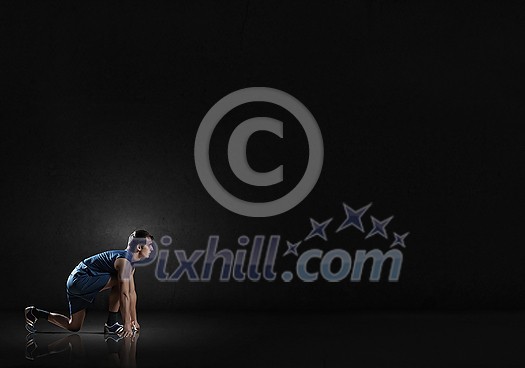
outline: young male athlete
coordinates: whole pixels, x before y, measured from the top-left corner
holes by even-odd
[[[149,257],[153,249],[153,236],[145,230],[136,230],[129,236],[127,248],[123,250],[111,250],[100,253],[85,259],[79,263],[69,276],[66,283],[66,290],[69,303],[70,317],[42,310],[32,306],[25,308],[26,329],[31,332],[36,332],[35,324],[38,319],[44,319],[62,328],[75,332],[81,329],[86,313],[86,308],[93,303],[98,292],[111,288],[109,296],[109,312],[107,321],[104,328],[105,333],[118,334],[127,337],[132,336],[133,332],[139,330],[140,326],[137,320],[136,303],[137,298],[134,281],[134,264]],[[119,308],[124,326],[117,322]]]

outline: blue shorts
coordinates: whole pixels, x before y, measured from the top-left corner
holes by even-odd
[[[102,274],[94,275],[89,273],[85,270],[77,266],[69,276],[66,285],[66,289],[69,305],[70,315],[71,315],[90,306],[94,301],[96,296],[106,285],[111,278],[111,274]]]

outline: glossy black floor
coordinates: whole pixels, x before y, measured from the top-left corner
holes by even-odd
[[[121,366],[154,367],[170,366],[175,367],[429,367],[505,367],[525,367],[525,312],[497,313],[482,312],[470,313],[317,313],[260,313],[180,312],[176,313],[141,312],[141,331],[135,338],[116,341],[101,333],[106,314],[90,310],[82,331],[76,334],[64,332],[44,321],[37,322],[39,333],[27,335],[21,312],[2,312],[2,322],[0,367],[114,367]]]

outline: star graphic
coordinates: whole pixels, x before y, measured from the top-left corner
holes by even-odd
[[[314,237],[314,236],[318,236],[322,238],[322,239],[326,241],[328,240],[326,235],[325,230],[328,225],[333,219],[334,218],[331,218],[321,223],[316,222],[316,221],[311,218],[310,217],[311,227],[312,225],[312,230],[304,240],[306,241]]]
[[[373,223],[373,228],[368,234],[365,238],[366,239],[376,234],[380,235],[386,239],[388,238],[388,234],[386,232],[385,228],[388,224],[393,218],[395,216],[392,216],[382,221],[380,221],[374,217],[370,216]]]
[[[296,256],[298,256],[297,250],[298,246],[303,242],[301,241],[294,243],[287,241],[287,246],[288,248],[283,255],[284,256],[289,255],[287,254],[292,254]]]
[[[400,235],[394,232],[393,234],[395,238],[394,242],[390,245],[390,248],[394,247],[395,245],[399,245],[404,248],[406,248],[406,246],[404,242],[404,240],[410,233],[408,232],[402,235]]]
[[[357,210],[355,210],[349,206],[344,203],[343,204],[346,215],[346,218],[336,231],[336,233],[348,227],[353,226],[360,230],[362,232],[364,232],[364,228],[361,219],[364,214],[370,207],[373,204],[371,203]]]

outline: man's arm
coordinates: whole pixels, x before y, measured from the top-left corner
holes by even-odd
[[[131,275],[130,284],[130,313],[132,326],[134,325],[136,329],[140,329],[140,325],[138,324],[136,308],[136,304],[137,298],[134,281],[134,276],[135,270],[134,268]]]
[[[131,264],[126,258],[120,258],[115,261],[115,267],[118,273],[118,278],[120,290],[120,307],[122,319],[124,323],[124,337],[130,336],[132,335],[131,320],[131,299],[130,286],[132,274],[132,268]]]

